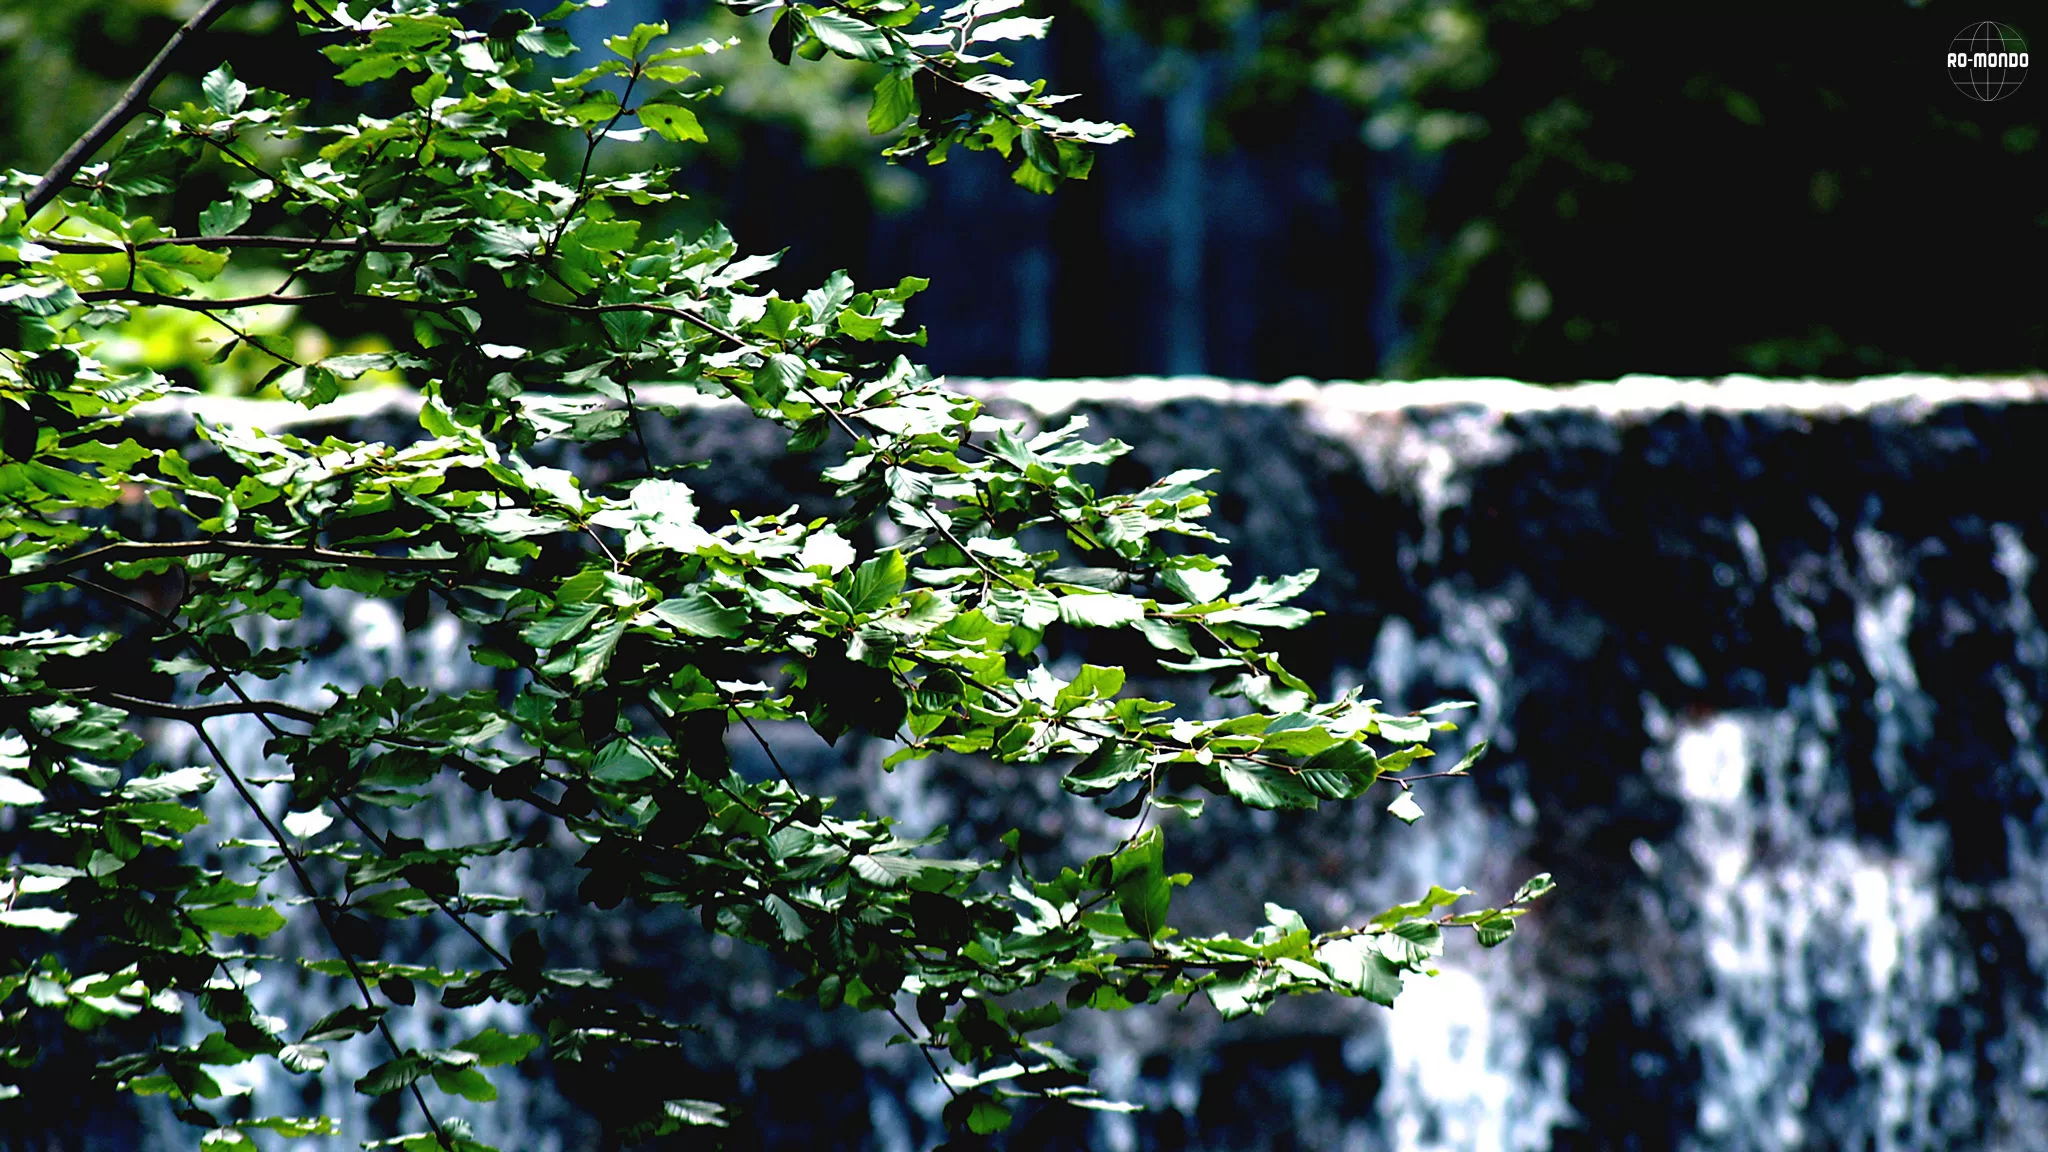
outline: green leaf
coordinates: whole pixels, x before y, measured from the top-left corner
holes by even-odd
[[[1432,922],[1411,920],[1395,925],[1392,930],[1378,937],[1382,954],[1395,963],[1417,970],[1426,967],[1428,962],[1443,952],[1443,933],[1441,927]]]
[[[430,108],[449,88],[449,79],[445,73],[435,72],[420,83],[411,87],[410,95],[415,105],[423,109]]]
[[[1335,981],[1355,994],[1390,1008],[1401,990],[1403,968],[1387,958],[1369,937],[1355,936],[1323,944],[1316,952],[1316,958]]]
[[[791,65],[794,46],[801,34],[807,34],[807,26],[801,13],[792,6],[785,5],[778,11],[768,37],[768,43],[772,58],[784,66]]]
[[[269,906],[252,907],[234,904],[213,907],[192,909],[188,913],[192,921],[208,931],[228,935],[268,936],[285,926],[286,918]]]
[[[234,78],[234,74],[230,65],[223,63],[207,74],[202,80],[201,87],[202,93],[212,107],[223,114],[230,115],[240,110],[250,92],[247,86]]]
[[[535,1035],[509,1035],[492,1028],[487,1028],[475,1036],[456,1045],[457,1049],[475,1054],[478,1058],[477,1063],[482,1066],[502,1066],[516,1063],[526,1058],[540,1043],[540,1037]]]
[[[1141,939],[1155,939],[1165,929],[1170,903],[1172,884],[1163,872],[1163,836],[1155,826],[1124,847],[1112,859],[1111,887],[1126,926]]]
[[[876,85],[867,118],[867,125],[872,135],[886,134],[917,113],[919,105],[914,89],[913,78],[917,71],[916,67],[898,67],[887,71]]]
[[[1151,646],[1162,651],[1173,651],[1192,656],[1197,654],[1185,625],[1156,619],[1146,618],[1136,621],[1137,628]]]
[[[809,935],[809,927],[805,923],[798,909],[782,896],[770,894],[763,903],[776,922],[783,941],[791,943],[802,940]]]
[[[1358,741],[1347,741],[1327,748],[1313,756],[1300,767],[1301,781],[1318,795],[1331,800],[1348,800],[1364,795],[1376,781],[1380,771],[1377,759],[1371,751]],[[1271,747],[1269,740],[1261,747]],[[1320,730],[1304,728],[1304,732]]]
[[[831,9],[820,9],[809,16],[809,29],[829,49],[841,55],[867,62],[884,61],[893,58],[894,52],[884,31],[855,16]]]
[[[167,800],[194,793],[203,792],[211,788],[214,782],[214,773],[209,769],[198,765],[131,780],[122,787],[121,793],[124,797],[145,801]]]
[[[1208,618],[1213,623],[1228,623],[1251,627],[1262,627],[1286,629],[1298,628],[1312,619],[1312,614],[1300,608],[1255,606],[1227,609],[1211,613]]]
[[[301,1037],[300,1044],[314,1043],[325,1040],[343,1040],[372,1030],[388,1011],[384,1006],[368,1007],[358,1004],[349,1004],[326,1014],[309,1027]],[[345,965],[341,971],[346,974]]]
[[[1510,918],[1504,918],[1483,921],[1475,925],[1474,929],[1477,940],[1483,947],[1490,948],[1495,947],[1504,942],[1512,935],[1516,922]]]
[[[1423,817],[1424,811],[1413,797],[1412,791],[1404,790],[1386,807],[1388,812],[1404,822],[1411,825]]]
[[[572,680],[579,685],[588,685],[601,679],[605,673],[619,640],[626,630],[626,621],[616,620],[579,642],[573,651],[569,669]],[[547,667],[555,667],[554,661]]]
[[[1464,775],[1485,755],[1489,748],[1489,742],[1482,740],[1467,752],[1448,772],[1453,775]]]
[[[1035,632],[1043,629],[1061,616],[1062,602],[1051,594],[1039,589],[1016,589],[997,587],[991,593],[986,611],[988,619],[999,624],[1020,626]]]
[[[1058,599],[1058,609],[1061,619],[1070,625],[1098,628],[1114,628],[1132,624],[1144,618],[1144,603],[1129,595],[1109,593],[1064,595]]]
[[[201,235],[210,237],[228,235],[247,222],[251,214],[249,201],[236,197],[214,203],[200,213],[199,220]]]
[[[1313,809],[1319,805],[1318,795],[1293,773],[1265,766],[1228,763],[1219,770],[1223,785],[1232,796],[1248,806],[1261,809]]]
[[[641,751],[635,741],[623,738],[614,740],[605,746],[592,761],[591,774],[597,779],[613,783],[637,781],[655,775],[659,769]]]
[[[743,610],[723,606],[702,589],[692,589],[688,594],[660,602],[647,611],[687,635],[709,638],[731,639],[741,637],[745,632],[749,618]]]
[[[338,1124],[332,1118],[321,1116],[317,1117],[265,1117],[237,1122],[243,1129],[256,1129],[268,1131],[290,1138],[338,1134]]]
[[[1291,712],[1274,719],[1267,728],[1260,744],[1261,752],[1270,754],[1315,756],[1340,743],[1339,739],[1328,732],[1315,717],[1298,712]]]
[[[200,281],[214,279],[227,264],[228,256],[226,252],[189,245],[163,244],[149,249],[139,257],[142,266],[154,266],[172,270]]]
[[[980,1088],[960,1093],[947,1102],[942,1112],[942,1119],[947,1128],[954,1131],[965,1130],[976,1135],[988,1135],[1005,1130],[1011,1122],[1010,1113],[987,1092]]]
[[[1150,763],[1144,746],[1134,743],[1106,742],[1086,757],[1062,779],[1062,786],[1071,792],[1081,795],[1102,795],[1129,781],[1145,775]]]
[[[862,563],[845,583],[841,594],[857,613],[870,613],[886,605],[902,590],[907,578],[907,566],[901,552],[891,550]]]
[[[676,104],[648,103],[640,106],[637,115],[643,124],[662,138],[675,142],[685,141],[708,142],[708,138],[693,111]]]
[[[970,1131],[978,1135],[988,1135],[1006,1130],[1010,1125],[1012,1117],[1008,1109],[991,1099],[976,1101],[968,1114],[967,1125]]]
[[[563,609],[537,619],[521,630],[521,637],[537,649],[546,650],[573,638],[584,632],[603,610],[601,604],[587,604],[579,607]]]
[[[1021,135],[1025,156],[1030,163],[1045,173],[1057,176],[1061,171],[1056,143],[1039,128],[1026,128]]]
[[[636,25],[629,34],[609,37],[605,40],[606,47],[627,60],[637,59],[652,41],[669,33],[669,25],[664,21],[657,23]]]
[[[75,914],[51,909],[37,908],[12,908],[0,910],[0,926],[15,928],[55,932],[62,931],[76,919]]]
[[[1373,918],[1372,922],[1375,926],[1388,927],[1407,919],[1429,916],[1436,909],[1447,906],[1472,893],[1467,888],[1447,889],[1440,886],[1433,886],[1421,899],[1413,903],[1395,906]]]
[[[849,862],[851,869],[864,880],[871,884],[884,887],[894,886],[923,870],[914,858],[898,856],[877,856],[861,854],[852,857]]]
[[[1376,729],[1385,740],[1400,742],[1423,742],[1429,739],[1432,723],[1429,718],[1419,716],[1401,717],[1381,714],[1374,717]]]
[[[727,1127],[729,1123],[724,1117],[725,1106],[714,1102],[692,1099],[674,1099],[664,1101],[662,1107],[665,1115],[685,1125],[704,1127]]]
[[[475,1068],[437,1065],[432,1068],[432,1076],[435,1083],[441,1090],[474,1102],[489,1102],[498,1099],[498,1092],[485,1075]]]
[[[795,389],[801,386],[806,379],[808,367],[801,357],[785,353],[778,353],[769,357],[755,374],[754,384],[769,405],[779,405]],[[794,302],[782,302],[791,308],[790,316],[794,316]]]
[[[408,1053],[378,1065],[354,1082],[355,1090],[366,1095],[377,1096],[386,1095],[406,1088],[428,1073],[429,1063],[417,1052]]]
[[[340,384],[334,373],[324,367],[313,366],[288,372],[277,380],[276,385],[281,395],[311,409],[330,402],[340,396]]]
[[[1126,675],[1122,668],[1084,664],[1080,673],[1072,682],[1058,692],[1055,701],[1056,707],[1064,709],[1087,700],[1112,698],[1122,689]]]
[[[1190,603],[1198,605],[1212,603],[1227,594],[1229,584],[1228,575],[1220,569],[1205,569],[1189,565],[1168,569],[1161,574],[1162,582]]]
[[[313,837],[333,824],[334,818],[323,809],[317,808],[309,811],[287,813],[280,821],[285,831],[296,837],[303,839]]]
[[[831,274],[824,285],[806,292],[801,302],[809,309],[813,322],[813,330],[821,330],[822,324],[837,314],[853,295],[853,283],[845,270],[837,270]]]
[[[27,783],[9,775],[0,774],[0,805],[26,806],[40,804],[46,800],[42,792]]]

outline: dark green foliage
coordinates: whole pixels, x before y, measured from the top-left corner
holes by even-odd
[[[545,1008],[547,1056],[665,1087],[606,1118],[632,1135],[723,1124],[722,1107],[659,1075],[676,1037],[602,972],[550,966],[545,928],[487,933],[484,920],[534,911],[470,883],[480,862],[548,838],[433,843],[415,809],[436,789],[581,841],[579,897],[598,908],[681,903],[715,930],[775,952],[798,976],[787,994],[866,1012],[915,1003],[914,1040],[956,1063],[947,1123],[974,1135],[1002,1131],[1020,1097],[1105,1108],[1074,1059],[1031,1036],[1079,1007],[1118,1008],[1204,992],[1225,1016],[1261,1011],[1281,993],[1328,991],[1390,1002],[1404,973],[1429,970],[1452,924],[1497,943],[1546,879],[1503,908],[1451,916],[1459,890],[1321,933],[1278,906],[1250,937],[1182,938],[1172,927],[1160,808],[1194,815],[1198,788],[1262,807],[1311,807],[1392,783],[1400,816],[1439,719],[1385,714],[1352,691],[1324,703],[1264,648],[1264,633],[1309,619],[1289,604],[1313,575],[1241,587],[1207,554],[1202,473],[1177,473],[1135,493],[1097,493],[1075,473],[1127,450],[1082,440],[1079,422],[1027,438],[904,358],[903,304],[923,283],[863,292],[842,275],[794,300],[753,287],[774,259],[743,256],[722,228],[694,237],[644,235],[635,211],[665,198],[665,169],[593,177],[588,157],[629,118],[676,144],[698,139],[686,62],[725,45],[665,46],[663,26],[640,26],[606,41],[610,55],[574,77],[535,83],[531,60],[573,50],[560,30],[517,14],[472,30],[434,0],[296,4],[345,83],[387,85],[390,115],[336,121],[218,68],[202,84],[205,102],[157,111],[33,216],[23,206],[34,177],[11,173],[0,207],[0,296],[19,335],[0,358],[9,458],[0,465],[0,587],[19,616],[0,625],[0,802],[15,810],[0,913],[0,1004],[14,1068],[44,1059],[31,1018],[55,1013],[80,1033],[132,1017],[212,1021],[197,1045],[139,1040],[100,1070],[132,1093],[164,1096],[211,1148],[250,1148],[256,1132],[326,1133],[329,1117],[226,1119],[211,1069],[271,1060],[288,1075],[322,1076],[342,1043],[386,1049],[354,1089],[409,1101],[425,1127],[390,1147],[476,1149],[455,1111],[496,1099],[491,1071],[536,1055],[544,1037],[484,1030],[441,1049],[401,1047],[386,1018],[500,1001]],[[857,731],[898,745],[891,762],[943,753],[1045,765],[1087,796],[1136,785],[1123,845],[1039,880],[1002,860],[936,858],[885,818],[843,816],[783,775],[757,782],[733,772],[726,747],[768,721],[803,721],[829,742]],[[777,6],[781,54],[888,61],[877,119],[920,119],[894,150],[995,149],[1035,188],[1087,173],[1085,145],[1117,139],[1122,128],[1057,119],[1037,85],[1003,78],[984,42],[1040,34],[1042,22],[963,7],[919,32],[915,5]],[[173,386],[95,357],[101,338],[145,310],[191,310],[275,363],[274,383],[314,407],[369,371],[398,373],[425,393],[418,441],[354,443],[202,423],[209,458],[131,439],[126,414]],[[740,401],[808,447],[839,436],[848,455],[825,473],[853,515],[764,515],[707,528],[680,468],[633,445],[637,384],[673,380]],[[341,689],[317,712],[259,695],[310,653],[251,647],[248,621],[297,617],[308,587],[395,601],[408,628],[446,611],[474,628],[476,662],[511,674],[506,692],[437,693],[398,681]],[[1123,669],[1088,665],[1066,680],[1038,659],[1053,628],[1137,631],[1173,671],[1216,674],[1214,691],[1252,709],[1216,720],[1126,694]],[[308,357],[263,306],[316,295],[351,305],[387,336],[387,351]],[[361,1000],[313,1021],[259,1014],[245,990],[264,971],[296,966]],[[523,455],[537,441],[626,439],[644,473],[601,490]],[[443,968],[393,953],[378,922],[440,917],[472,938],[474,967]],[[222,753],[207,725],[230,714],[260,720],[289,778],[266,782]],[[234,195],[165,228],[154,200],[201,168],[232,173]],[[206,755],[196,764],[153,765],[136,728],[150,718],[189,725]],[[37,618],[60,589],[88,598],[110,630],[72,635]],[[207,803],[245,805],[267,835],[217,846],[205,836]],[[581,134],[584,163],[565,172],[517,142],[552,127]],[[324,954],[286,959],[252,951],[295,918],[319,928]],[[156,678],[84,675],[118,643],[146,647]],[[131,540],[94,510],[146,501],[160,511],[156,535]],[[853,527],[886,514],[896,542],[863,556]],[[928,83],[971,94],[939,113],[914,95]],[[1024,530],[1051,529],[1061,548],[1027,553]],[[229,274],[269,290],[222,296]]]

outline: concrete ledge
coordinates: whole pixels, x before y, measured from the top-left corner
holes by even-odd
[[[1626,422],[1670,411],[1738,413],[1767,411],[1838,418],[1892,407],[1909,420],[1951,403],[2038,403],[2048,400],[2048,376],[1965,378],[1898,374],[1847,381],[1800,380],[1734,376],[1710,380],[1631,375],[1614,381],[1548,386],[1485,378],[1384,382],[1319,382],[1298,378],[1271,386],[1204,377],[1142,377],[1042,380],[953,378],[952,385],[983,400],[1016,405],[1046,419],[1085,405],[1146,410],[1177,403],[1202,402],[1246,408],[1295,408],[1319,410],[1331,416],[1477,408],[1492,413],[1583,412]],[[215,422],[281,429],[417,414],[421,396],[412,390],[391,388],[346,394],[322,408],[308,410],[289,402],[218,396],[175,396],[138,407],[138,417],[195,416]],[[654,385],[636,390],[646,401],[684,408],[713,410],[739,406],[736,400],[704,396],[686,385]]]

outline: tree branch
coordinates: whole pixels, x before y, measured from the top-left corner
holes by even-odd
[[[56,582],[78,569],[106,563],[216,553],[407,571],[447,571],[454,566],[446,560],[346,552],[310,546],[234,541],[192,541],[146,542],[130,541],[94,549],[38,568],[0,574],[0,587],[21,584]]]
[[[363,232],[354,237],[337,239],[264,235],[174,236],[133,242],[129,244],[111,241],[60,239],[40,239],[34,242],[55,251],[72,254],[110,254],[132,249],[144,250],[171,245],[211,249],[240,247],[297,250],[348,251],[362,250],[422,253],[447,252],[447,244],[379,240]]]
[[[175,32],[143,71],[128,87],[116,103],[82,136],[69,147],[30,192],[24,203],[25,218],[32,218],[68,185],[81,166],[137,114],[168,70],[173,57],[186,40],[203,31],[241,0],[210,0],[205,6]]]
[[[342,295],[338,293],[310,293],[299,295],[266,294],[227,298],[188,297],[123,289],[101,289],[77,293],[80,299],[88,302],[113,301],[200,311],[225,310],[264,305],[280,305],[295,306],[311,301],[333,298]],[[371,297],[350,297],[356,299],[389,299],[394,303],[404,304],[410,302],[393,298]]]
[[[321,714],[278,701],[257,699],[229,701],[200,705],[183,705],[133,696],[109,690],[97,690],[82,693],[86,698],[133,713],[190,722],[222,716],[244,714],[273,715],[308,724],[316,723],[322,718]]]
[[[427,891],[415,884],[414,888],[426,896],[493,959],[509,972],[515,965],[513,961],[495,946],[467,921],[461,912],[440,894]],[[336,795],[329,799],[384,857],[394,857],[398,855],[392,851],[388,839],[379,835],[342,796]]]
[[[271,837],[290,868],[302,892],[313,905],[327,937],[348,971],[366,1007],[374,1011],[377,1004],[355,958],[341,940],[337,925],[338,916],[331,901],[322,894],[305,867],[303,857],[290,848],[283,831],[273,820],[206,731],[203,720],[189,720],[194,732],[245,805]],[[414,1099],[442,1148],[453,1147],[415,1081],[411,1086]],[[388,1025],[379,1017],[376,1027],[395,1057],[403,1058],[409,1050],[400,1046]]]
[[[188,645],[221,676],[221,683],[239,698],[229,703],[216,703],[212,705],[178,705],[115,693],[101,693],[114,699],[102,699],[102,703],[114,703],[119,707],[129,707],[129,711],[140,711],[173,717],[189,724],[205,743],[221,766],[221,770],[233,780],[233,771],[207,736],[207,720],[214,715],[253,715],[272,736],[284,736],[274,724],[270,724],[271,715],[284,715],[290,719],[299,719],[306,724],[317,724],[319,717],[318,711],[309,711],[274,701],[259,701],[246,693],[231,671],[214,656],[192,631],[171,617],[114,588],[86,580],[77,580],[78,584],[119,599],[137,611],[157,618],[164,626],[177,631]],[[423,887],[421,892],[445,913],[487,953],[506,968],[512,968],[512,960],[486,940],[454,906],[433,892],[426,892]],[[329,797],[355,827],[368,837],[375,849],[384,855],[392,855],[390,842],[376,833],[339,794]],[[276,843],[289,859],[293,859],[293,871],[298,871],[300,879],[305,879],[305,871],[285,846],[285,841],[270,824],[270,820],[260,808],[253,808],[256,814],[276,839]],[[242,781],[236,778],[236,786],[254,807],[254,801],[248,794],[248,789],[242,789]],[[348,953],[343,948],[339,937],[335,937],[333,946],[342,950],[342,959],[348,959]],[[328,912],[322,909],[322,922],[328,922]],[[354,961],[349,961],[348,968],[354,973]],[[426,1109],[426,1101],[422,1099],[419,1109]],[[429,1112],[427,1119],[431,1123],[435,1116]],[[358,973],[356,985],[363,980]],[[397,1046],[393,1040],[393,1052],[397,1052]],[[370,992],[365,987],[365,997]],[[388,1032],[384,1039],[391,1039]],[[441,1131],[436,1124],[436,1133]],[[306,896],[313,896],[310,891]]]
[[[615,312],[641,312],[681,319],[736,346],[747,344],[744,337],[718,325],[695,310],[669,305],[644,304],[583,305],[549,301],[530,297],[530,302],[539,307],[554,311],[572,314],[598,315]]]

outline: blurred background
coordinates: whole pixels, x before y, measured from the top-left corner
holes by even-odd
[[[2023,16],[1945,0],[1749,0],[1643,7],[1604,0],[1045,0],[1030,11],[1056,17],[1049,39],[1017,45],[1018,69],[1079,95],[1078,114],[1130,123],[1137,138],[1103,151],[1092,179],[1040,198],[1011,185],[1001,167],[966,154],[940,167],[885,165],[863,122],[873,70],[836,59],[784,70],[769,59],[758,27],[740,52],[713,58],[712,79],[725,85],[708,146],[617,145],[599,159],[628,166],[638,147],[684,167],[693,200],[673,214],[676,228],[725,219],[745,248],[790,250],[782,279],[797,290],[844,266],[862,283],[930,276],[935,289],[916,305],[935,369],[963,377],[1206,374],[1249,380],[1501,376],[1546,383],[1630,374],[1854,376],[1893,372],[2004,373],[2040,367],[2048,341],[2048,311],[2037,273],[2048,254],[2041,81],[1997,103],[1971,101],[1952,86],[1942,56],[1965,24]],[[0,152],[25,168],[47,163],[96,116],[192,6],[189,0],[0,0]],[[295,38],[279,0],[253,0],[214,33],[253,82],[343,105],[377,96],[325,82],[327,64]],[[742,32],[740,20],[702,0],[614,0],[579,16],[578,37],[662,18],[686,34]]]

